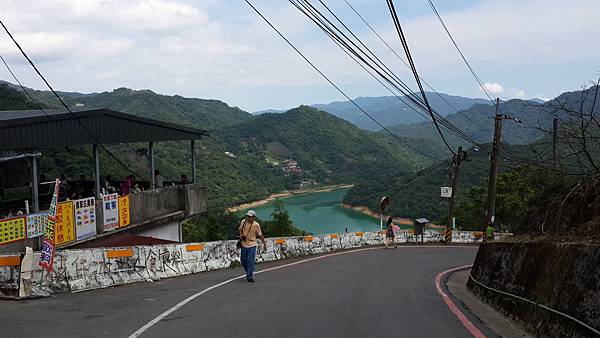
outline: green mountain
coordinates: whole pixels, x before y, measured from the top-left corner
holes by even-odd
[[[563,130],[578,130],[581,120],[577,120],[572,112],[581,110],[589,114],[594,106],[593,113],[596,119],[587,118],[586,123],[596,123],[600,108],[600,104],[595,104],[596,86],[583,91],[567,92],[541,105],[530,101],[512,100],[500,104],[500,111],[505,114],[511,114],[524,122],[506,121],[503,125],[499,172],[529,163],[549,163],[552,155],[552,139],[548,132],[552,127],[554,116],[559,117]],[[435,164],[424,170],[400,177],[392,177],[382,180],[374,180],[357,185],[347,193],[344,202],[354,206],[365,206],[377,211],[379,199],[383,196],[390,196],[392,200],[389,212],[398,216],[419,217],[426,217],[434,220],[442,218],[447,214],[447,201],[440,198],[440,187],[449,185],[450,160]],[[475,105],[468,110],[448,116],[449,120],[480,140],[491,140],[493,131],[493,118],[496,108],[486,105]],[[471,159],[463,164],[459,177],[458,203],[464,202],[464,192],[475,186],[485,186],[489,171],[489,144],[484,144],[479,151],[470,150]],[[393,128],[397,133],[410,137],[422,137],[436,142],[441,148],[441,141],[431,122],[418,124],[401,126]],[[561,169],[576,173],[581,161],[585,162],[585,156],[567,156],[561,160]],[[582,151],[580,144],[572,144],[559,140],[558,155],[577,154]],[[594,160],[600,161],[600,154],[592,136],[587,149]],[[465,142],[449,135],[448,140],[455,146]],[[563,106],[566,110],[556,108]],[[484,122],[490,127],[485,128]]]
[[[558,110],[554,107],[561,104],[570,109],[579,110],[582,102],[584,111],[590,111],[595,93],[595,86],[584,91],[566,92],[554,99],[540,104],[531,100],[511,100],[500,103],[500,113],[509,114],[521,121],[521,123],[510,121],[505,122],[502,134],[503,142],[514,144],[529,144],[539,139],[545,135],[543,130],[551,130],[554,117],[568,120],[570,116],[567,112]],[[466,132],[471,136],[482,143],[490,142],[493,138],[494,126],[495,106],[487,104],[476,104],[468,109],[447,116],[446,119]],[[397,134],[412,138],[422,138],[431,140],[441,144],[441,138],[431,121],[399,125],[388,128]],[[446,129],[442,129],[449,142],[454,147],[459,145],[468,146],[465,141],[449,133]],[[596,105],[595,112],[600,112],[600,105]]]
[[[3,110],[21,110],[34,109],[38,108],[36,104],[27,98],[25,94],[12,88],[6,84],[0,82],[0,107],[3,107]]]
[[[71,108],[86,109],[105,107],[133,114],[210,130],[211,136],[200,141],[197,152],[197,165],[201,182],[209,187],[210,194],[209,207],[216,208],[257,200],[284,189],[297,188],[302,181],[313,180],[319,183],[353,183],[390,173],[397,175],[407,173],[429,165],[430,161],[391,137],[359,129],[350,123],[324,112],[308,107],[300,107],[282,114],[266,114],[254,116],[217,100],[205,100],[161,95],[148,90],[137,91],[121,88],[113,91],[93,94],[59,93]],[[77,146],[64,149],[45,150],[41,162],[41,172],[50,177],[65,173],[68,179],[74,179],[84,173],[90,180],[93,172],[93,164],[91,146]],[[160,170],[166,181],[178,181],[181,174],[190,175],[189,144],[185,142],[164,142],[155,145],[156,168]],[[139,181],[149,181],[147,143],[122,145],[107,145],[111,152],[135,172]],[[122,167],[103,151],[100,171],[118,181],[130,173],[128,169]],[[48,92],[32,90],[32,95],[49,107],[58,107],[56,99]],[[434,143],[421,140],[410,140],[421,148],[438,156],[442,156]],[[22,99],[20,92],[5,88]],[[16,106],[12,104],[0,108],[6,110]],[[24,108],[34,108],[29,104]]]
[[[384,96],[382,97],[359,97],[353,100],[386,127],[401,124],[417,123],[426,120],[422,116],[417,113],[395,96]],[[346,120],[363,129],[374,131],[382,129],[378,125],[365,115],[349,101],[343,101],[341,102],[334,102],[327,104],[314,104],[313,107],[319,109]],[[476,104],[491,104],[488,100],[476,98],[469,98],[439,93],[426,92],[427,97],[432,107],[437,111],[444,116],[462,110],[467,109]],[[409,102],[407,98],[401,97],[404,101]]]
[[[307,178],[312,178],[328,183],[355,182],[371,177],[383,175],[387,172],[406,173],[430,163],[408,147],[389,137],[366,131],[356,127],[350,123],[325,112],[306,106],[301,106],[284,113],[268,113],[259,115],[248,121],[240,124],[233,130],[219,130],[219,137],[235,152],[264,152],[265,156],[280,161],[289,158],[296,160]]]
[[[182,97],[178,95],[171,96],[158,94],[150,90],[134,90],[127,88],[119,88],[109,92],[86,94],[71,92],[58,92],[59,96],[68,104],[71,109],[84,109],[107,108],[136,115],[206,130],[212,130],[226,126],[230,126],[249,119],[252,115],[236,107],[232,107],[221,101]],[[49,107],[62,108],[62,106],[52,92],[27,89],[35,99]]]
[[[448,206],[447,199],[440,197],[440,187],[449,186],[450,160],[446,160],[419,171],[402,176],[396,177],[392,176],[359,184],[349,190],[344,199],[344,203],[354,206],[365,206],[373,210],[378,210],[379,201],[383,195],[391,198],[391,204],[385,212],[397,216],[414,218],[425,217],[433,221],[443,218],[447,213]],[[457,203],[463,201],[464,193],[474,186],[485,184],[489,170],[489,162],[488,155],[491,148],[491,144],[485,144],[479,152],[470,149],[468,161],[464,161],[459,172],[459,184],[457,196]],[[524,157],[528,156],[528,148],[524,146],[503,144],[502,148],[507,152]],[[515,167],[518,163],[502,161],[499,166],[499,172],[503,172]]]

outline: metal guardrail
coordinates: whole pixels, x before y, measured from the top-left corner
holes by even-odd
[[[503,291],[490,287],[478,281],[469,273],[469,278],[475,283],[480,286],[488,290],[511,297],[515,298],[542,308],[551,312],[557,314],[561,316],[577,323],[591,331],[600,336],[600,331],[594,328],[580,320],[567,314],[561,312],[544,305],[516,295]]]

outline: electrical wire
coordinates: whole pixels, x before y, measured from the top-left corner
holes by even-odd
[[[318,73],[331,85],[363,113],[367,116],[383,129],[400,142],[406,145],[421,155],[426,157],[435,161],[442,161],[421,151],[408,142],[397,135],[384,126],[353,100],[338,86],[331,80],[311,61],[289,40],[248,0],[244,0],[267,24],[297,53]]]
[[[375,71],[385,81],[401,93],[417,107],[422,110],[427,111],[423,100],[419,97],[397,76],[373,53],[331,9],[330,10],[322,0],[321,3],[335,18],[358,42],[362,47],[359,46],[324,15],[308,1],[290,0],[292,4],[312,21],[328,35],[340,48],[381,84],[397,98],[407,106],[426,119],[430,117],[416,109],[411,105],[405,102],[403,98],[397,95],[370,71],[363,66],[365,65]],[[442,115],[436,112],[432,109],[434,113],[445,127],[450,131],[456,135],[475,145],[480,143],[445,119]]]
[[[406,67],[410,68],[409,64],[400,56],[397,52],[373,27],[358,11],[354,6],[352,6],[348,0],[344,0],[345,2],[350,8],[361,20],[377,37]],[[465,112],[462,110],[460,110],[456,107],[428,83],[424,78],[420,76],[421,81],[434,93],[454,110],[458,113]],[[474,123],[479,125],[480,127],[485,128],[480,122],[472,119],[466,114],[462,114],[466,119]]]
[[[439,21],[461,57],[473,76],[483,91],[492,103],[492,104],[496,104],[494,100],[488,91],[485,87],[481,80],[472,67],[459,47],[457,43],[451,34],[448,28],[443,20],[440,15],[432,1],[433,0],[427,0],[431,8]]]
[[[387,0],[388,7],[394,23],[395,27],[400,39],[402,44],[408,61],[420,91],[430,114],[433,122],[441,138],[448,149],[453,155],[457,155],[452,148],[451,148],[441,130],[434,115],[427,99],[427,97],[424,91],[417,71],[409,49],[408,44],[405,37],[396,11],[394,7],[393,0]]]
[[[102,144],[94,134],[82,123],[80,119],[68,106],[58,94],[52,87],[23,49],[8,29],[2,20],[0,20],[0,24],[17,47],[25,58],[48,87],[60,102],[74,118],[81,127],[94,141],[97,144],[103,149],[120,165],[132,174],[137,175],[138,174],[113,154],[106,146]],[[48,115],[42,108],[41,110],[44,115]],[[14,78],[16,79],[13,72],[10,71]],[[3,63],[9,68],[6,62]],[[21,88],[25,88],[20,83]],[[140,175],[137,177],[144,177]],[[31,96],[26,92],[29,97]]]

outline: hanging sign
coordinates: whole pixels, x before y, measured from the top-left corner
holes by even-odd
[[[452,187],[441,187],[441,197],[444,198],[451,198],[452,196]]]
[[[97,234],[96,227],[96,218],[95,201],[94,197],[90,197],[74,201],[75,211],[75,224],[76,230],[77,240],[82,240],[93,236]]]
[[[27,215],[27,238],[31,239],[36,237],[43,236],[45,231],[46,222],[48,218],[48,212],[39,213]]]
[[[57,208],[55,222],[55,239],[56,245],[60,245],[71,242],[75,241],[75,233],[74,212],[73,201],[67,201],[58,203]]]
[[[119,225],[119,217],[118,202],[119,196],[115,193],[113,194],[103,195],[103,227],[104,231],[108,231],[116,229]]]
[[[49,271],[53,271],[53,265],[54,257],[56,249],[55,244],[55,223],[56,209],[58,201],[58,196],[60,179],[56,179],[55,183],[54,192],[51,201],[46,222],[44,238],[40,255],[40,260],[39,265]]]
[[[0,220],[0,245],[20,240],[25,239],[26,232],[25,228],[26,222],[26,217],[18,217],[16,218],[12,218],[4,219]]]
[[[119,227],[125,227],[129,225],[130,225],[130,200],[129,195],[124,195],[126,196],[121,196],[118,198],[119,206]]]

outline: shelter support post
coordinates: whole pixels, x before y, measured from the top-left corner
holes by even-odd
[[[192,139],[191,142],[191,158],[192,172],[191,183],[196,183],[197,181],[196,163],[195,144],[195,140]]]
[[[149,152],[148,157],[149,155],[150,169],[150,179],[151,189],[155,189],[156,185],[155,182],[155,178],[154,171],[155,173],[154,153],[154,144],[153,142],[149,142]]]
[[[98,143],[93,145],[93,150],[95,165],[95,191],[95,195],[96,199],[100,199],[101,192],[100,175],[100,160],[99,147]]]
[[[36,156],[32,156],[31,161],[32,178],[31,181],[32,203],[32,207],[34,212],[40,211],[39,210],[39,191],[38,189],[39,185],[38,162],[38,160]]]

